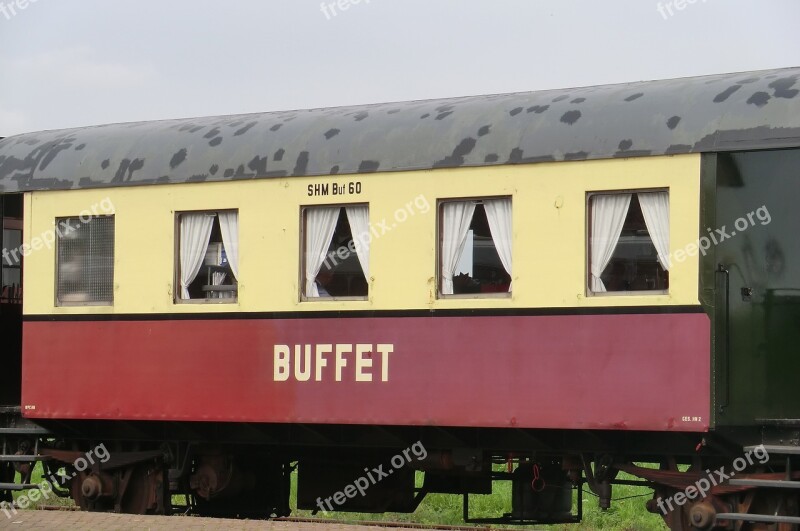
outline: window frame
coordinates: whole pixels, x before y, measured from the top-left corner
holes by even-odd
[[[54,259],[55,263],[54,274],[54,307],[113,307],[115,300],[116,258],[116,223],[115,214],[104,214],[102,215],[92,215],[89,223],[95,219],[100,218],[112,218],[114,226],[112,244],[111,293],[111,300],[107,301],[59,301],[59,258],[62,235],[59,233],[60,224],[63,220],[74,219],[80,220],[81,215],[56,216],[54,228],[56,232],[56,240],[54,248]],[[88,225],[88,223],[81,222],[82,225]]]
[[[347,296],[343,297],[331,296],[308,297],[305,293],[306,237],[306,210],[316,208],[337,208],[341,209],[349,206],[353,207],[358,206],[366,206],[369,213],[371,226],[372,214],[369,201],[359,201],[361,202],[344,203],[300,205],[300,227],[299,250],[298,255],[299,259],[298,296],[301,303],[308,302],[312,303],[325,302],[335,302],[339,301],[348,302],[363,302],[369,300],[370,292],[370,284],[369,279],[365,277],[367,284],[367,294],[364,296]],[[372,250],[372,246],[370,246],[370,261]],[[352,236],[352,227],[350,227],[351,231]]]
[[[513,228],[514,196],[511,194],[493,195],[448,198],[437,198],[436,213],[436,245],[435,260],[436,298],[440,300],[463,299],[471,300],[480,299],[511,299],[514,291],[501,292],[466,294],[442,294],[441,259],[443,239],[443,215],[442,211],[444,203],[459,202],[474,202],[477,204],[482,204],[484,200],[499,199],[510,199],[512,206],[512,231]],[[512,261],[513,259],[513,240],[512,242]]]
[[[592,231],[591,222],[592,218],[591,213],[591,198],[598,195],[611,195],[666,192],[671,199],[670,187],[656,187],[654,188],[637,188],[593,191],[586,192],[585,209],[585,231],[584,244],[585,248],[584,273],[584,292],[586,297],[619,297],[642,296],[660,296],[669,295],[672,284],[671,279],[667,290],[643,290],[629,291],[595,292],[591,290],[591,241]],[[670,200],[670,216],[672,213],[672,203]]]
[[[180,216],[184,214],[215,214],[215,216],[222,212],[235,212],[239,215],[239,208],[222,208],[218,209],[178,210],[174,210],[174,245],[173,268],[173,305],[196,304],[239,304],[239,282],[236,278],[236,284],[235,297],[228,299],[181,299],[180,294]]]

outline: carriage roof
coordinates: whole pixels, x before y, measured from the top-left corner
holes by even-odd
[[[784,69],[521,93],[213,117],[115,124],[21,134],[0,141],[0,192],[76,189],[154,184],[360,173],[595,159],[800,146],[800,67]]]

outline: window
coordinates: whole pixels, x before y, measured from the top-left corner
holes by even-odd
[[[666,191],[593,194],[589,196],[589,293],[622,292],[667,291],[669,283],[669,197]]]
[[[22,230],[4,226],[2,234],[3,249],[0,258],[0,303],[15,302],[20,302],[21,284],[21,260]],[[11,225],[11,220],[3,220],[9,225]]]
[[[303,296],[307,299],[366,299],[368,291],[370,242],[371,240],[368,205],[349,205],[342,207],[306,207],[303,212],[304,264],[302,273],[303,281]]]
[[[178,257],[176,266],[177,278],[176,302],[216,302],[229,303],[236,302],[238,291],[239,264],[238,253],[239,244],[238,211],[214,211],[212,212],[190,212],[178,214]]]
[[[488,198],[477,200],[445,201],[440,202],[439,290],[441,295],[507,294],[511,292],[512,250],[512,198]]]
[[[22,300],[22,209],[22,194],[17,194],[0,195],[0,255],[0,304],[21,304]]]
[[[100,305],[113,303],[114,266],[114,216],[98,216],[84,222],[79,217],[62,218],[57,220],[57,265],[56,298],[57,305]]]

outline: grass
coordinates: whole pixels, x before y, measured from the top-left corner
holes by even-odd
[[[75,506],[71,498],[61,498],[51,491],[47,498],[43,498],[36,501],[31,501],[29,508],[33,509],[45,506],[53,506],[66,507]],[[43,471],[41,463],[37,463],[32,474],[31,483],[39,485],[43,482]],[[37,496],[31,494],[31,491],[22,491],[13,493],[14,500],[19,504],[19,498],[24,496],[29,499]],[[20,474],[16,474],[16,482],[21,481]],[[45,495],[42,491],[41,496]]]
[[[599,509],[596,497],[587,488],[583,492],[583,520],[581,524],[538,526],[534,529],[557,531],[636,531],[665,530],[666,526],[660,517],[647,512],[644,505],[651,494],[650,489],[634,486],[614,485],[612,507],[605,512]],[[413,514],[398,513],[372,514],[332,512],[313,516],[311,511],[296,510],[297,473],[292,474],[292,499],[293,517],[330,519],[346,522],[373,521],[389,521],[425,524],[464,525],[462,518],[462,497],[457,495],[429,494]],[[492,495],[470,495],[470,516],[475,518],[496,517],[511,511],[511,486],[509,482],[495,482]],[[32,503],[30,508],[45,506],[74,506],[71,499],[60,498],[52,494],[49,498]],[[42,481],[42,467],[38,463],[31,482],[38,484]],[[186,501],[183,496],[175,496],[172,502],[182,504]],[[28,493],[22,492],[14,495],[15,500]],[[620,474],[619,479],[634,479],[624,474]],[[423,476],[418,472],[418,487]],[[573,498],[573,508],[576,502],[574,491]],[[493,525],[489,527],[516,527]]]
[[[582,531],[646,531],[667,529],[661,518],[646,511],[645,503],[652,495],[652,491],[645,487],[614,485],[613,500],[610,510],[602,511],[598,505],[598,500],[586,487],[583,492],[583,520],[581,524],[570,524],[547,526],[537,526],[536,529]],[[316,518],[339,520],[348,522],[367,521],[386,521],[463,526],[462,511],[462,497],[457,495],[429,494],[413,514],[400,513],[370,514],[328,512],[327,514],[317,513]],[[494,482],[492,495],[470,495],[470,517],[476,518],[498,517],[505,513],[511,512],[511,482]],[[296,474],[292,474],[292,498],[293,516],[313,518],[312,511],[296,510]],[[618,479],[636,479],[621,472]],[[499,528],[521,528],[516,526],[490,525]],[[577,490],[573,492],[573,507],[576,507]],[[420,486],[422,475],[417,473],[417,485]]]

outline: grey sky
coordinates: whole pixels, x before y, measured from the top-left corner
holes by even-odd
[[[324,14],[320,0],[39,0],[19,11],[14,0],[0,0],[0,137],[30,131],[115,122],[293,109],[567,87],[762,69],[800,65],[800,0],[661,0],[640,0],[373,0]]]

